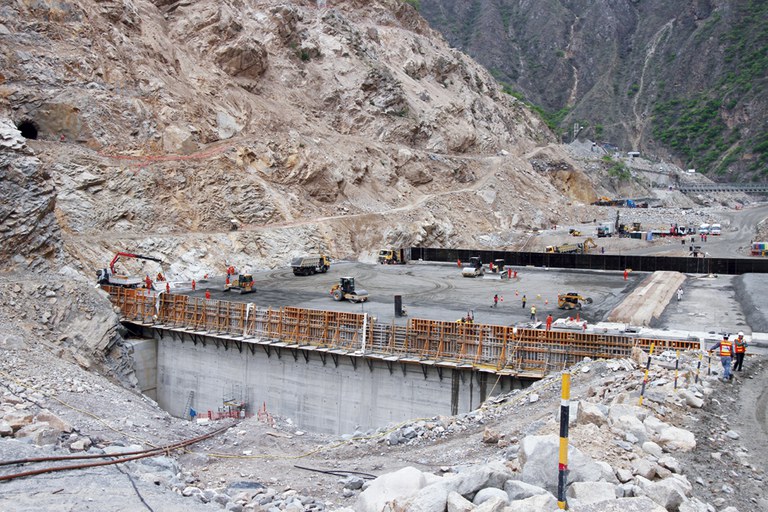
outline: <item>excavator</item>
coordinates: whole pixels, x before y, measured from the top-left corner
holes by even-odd
[[[134,288],[142,286],[146,284],[146,279],[136,276],[117,275],[115,271],[115,264],[121,257],[141,259],[152,261],[162,264],[162,260],[158,258],[125,252],[117,252],[109,264],[108,268],[97,270],[97,283],[101,285],[110,285],[130,288]]]

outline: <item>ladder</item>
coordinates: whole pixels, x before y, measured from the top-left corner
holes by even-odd
[[[191,419],[190,414],[190,410],[193,402],[194,396],[194,391],[190,391],[188,397],[185,408],[184,407],[182,419]]]

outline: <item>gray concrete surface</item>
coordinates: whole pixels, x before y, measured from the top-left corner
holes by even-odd
[[[302,277],[294,276],[289,268],[254,274],[257,291],[251,294],[223,293],[224,278],[220,276],[198,285],[195,293],[180,287],[176,291],[203,298],[207,286],[211,291],[212,299],[252,302],[263,307],[293,306],[312,309],[371,313],[381,322],[393,322],[404,325],[408,319],[394,317],[394,295],[401,295],[409,317],[454,321],[473,311],[476,322],[500,325],[511,325],[530,320],[530,306],[537,306],[537,316],[542,319],[550,313],[556,318],[569,316],[568,312],[557,309],[557,297],[558,293],[577,292],[594,300],[593,304],[584,307],[581,314],[588,322],[600,321],[646,274],[632,273],[626,282],[621,272],[573,271],[527,267],[514,267],[518,272],[517,279],[492,280],[484,278],[464,278],[455,264],[425,263],[416,262],[405,265],[382,265],[335,261],[328,273]],[[329,296],[330,287],[343,276],[354,276],[359,288],[365,288],[370,294],[370,300],[364,303],[336,302]],[[496,308],[491,307],[495,293],[502,299]],[[526,309],[522,309],[522,295],[527,297]]]

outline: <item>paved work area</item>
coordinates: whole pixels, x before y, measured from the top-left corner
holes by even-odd
[[[257,292],[243,295],[223,291],[224,279],[219,277],[207,283],[198,284],[193,296],[202,297],[208,285],[213,299],[251,302],[264,307],[293,306],[312,309],[371,313],[381,322],[407,323],[407,317],[396,318],[394,312],[394,295],[401,295],[409,317],[454,321],[472,312],[475,322],[500,325],[516,325],[530,320],[530,308],[535,305],[537,318],[543,321],[550,312],[555,319],[575,314],[557,309],[557,294],[575,292],[593,299],[593,304],[583,306],[581,316],[589,322],[599,321],[625,297],[645,275],[632,272],[625,281],[622,272],[584,271],[572,271],[526,267],[517,267],[518,277],[510,279],[467,278],[463,276],[455,264],[411,263],[404,265],[381,265],[345,262],[333,263],[328,273],[311,276],[294,276],[289,269],[254,274]],[[343,276],[355,277],[357,287],[368,290],[370,297],[366,303],[334,302],[329,293],[330,287]],[[499,296],[498,306],[492,307],[494,294]],[[522,296],[526,296],[526,305],[523,309]],[[178,293],[192,293],[181,288]]]

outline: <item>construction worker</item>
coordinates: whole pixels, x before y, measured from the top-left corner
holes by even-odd
[[[210,291],[207,289],[206,288],[205,296],[206,300],[209,300],[211,297]]]
[[[680,302],[682,298],[683,294],[683,292],[682,288],[679,288],[677,292],[677,301]]]
[[[493,305],[490,307],[496,308],[498,304],[499,300],[499,298],[498,294],[495,294],[493,298]]]
[[[148,275],[146,275],[145,280],[146,287],[147,289],[151,289],[152,287],[152,282]]]
[[[549,314],[546,319],[546,331],[550,331],[552,326],[553,318],[551,314]]]
[[[724,334],[722,340],[708,350],[711,352],[719,348],[719,354],[721,358],[721,363],[723,367],[723,381],[728,382],[732,377],[731,370],[731,366],[733,354],[733,345],[729,338],[729,334]]]
[[[624,280],[626,281],[628,278],[628,269],[625,269],[623,275]]]
[[[159,281],[165,281],[165,279],[162,273],[160,272],[159,271],[156,277],[156,280]]]
[[[536,321],[536,307],[535,305],[530,307],[530,317],[531,321]]]
[[[522,308],[525,309],[526,307],[526,297],[525,293],[522,297],[521,302],[522,300]]]
[[[170,293],[170,286],[168,282],[166,282],[166,287],[165,285],[166,293]]]
[[[734,371],[742,371],[742,367],[747,347],[747,342],[745,338],[743,332],[739,332],[737,338],[734,342],[734,348],[735,360],[733,368]]]
[[[230,285],[230,276],[228,273],[226,279],[225,283],[226,285]]]
[[[191,282],[191,287],[192,291],[195,291],[196,287],[196,281],[193,279]]]

